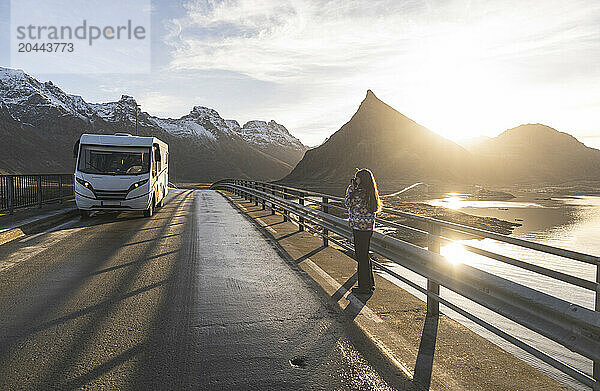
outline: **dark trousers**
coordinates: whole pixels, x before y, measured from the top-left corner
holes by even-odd
[[[353,235],[356,259],[358,263],[358,288],[367,290],[374,286],[374,282],[371,259],[369,255],[369,250],[370,242],[373,231],[371,230],[359,230],[353,229]]]

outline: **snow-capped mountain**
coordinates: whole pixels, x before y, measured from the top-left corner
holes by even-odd
[[[80,134],[87,132],[102,133],[128,132],[135,133],[136,101],[132,96],[123,95],[118,101],[103,103],[88,103],[82,97],[66,93],[51,82],[41,82],[22,71],[0,67],[0,120],[6,125],[0,129],[10,142],[4,144],[0,149],[19,151],[20,156],[28,156],[24,163],[0,158],[0,169],[12,172],[71,171],[73,166],[71,149]],[[301,143],[286,143],[281,140],[295,140],[283,126],[277,124],[278,128],[265,129],[263,134],[255,128],[256,142],[246,134],[236,121],[223,119],[214,109],[196,105],[190,113],[177,119],[154,117],[145,112],[138,111],[138,135],[154,135],[170,143],[172,162],[172,173],[179,180],[210,181],[224,177],[249,177],[267,179],[278,179],[286,175],[300,159],[305,148]],[[265,124],[261,121],[250,121]],[[3,156],[12,155],[6,152]]]
[[[231,129],[239,134],[243,139],[252,144],[262,151],[294,165],[303,158],[304,152],[308,149],[296,137],[292,136],[284,126],[272,120],[270,122],[254,120],[248,122],[240,127],[237,121],[228,121]]]
[[[49,109],[56,110],[63,114],[69,113],[81,119],[86,119],[92,116],[93,112],[88,104],[79,96],[66,94],[60,88],[56,86],[50,81],[43,83],[32,77],[21,70],[4,68],[0,67],[0,99],[8,108],[11,112],[13,116],[21,120],[26,120],[31,112],[30,108],[34,106],[41,109]]]

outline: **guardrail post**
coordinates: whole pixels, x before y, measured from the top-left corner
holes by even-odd
[[[14,211],[14,183],[14,179],[12,175],[8,177],[8,180],[7,201],[9,212],[9,214],[13,215]]]
[[[258,206],[259,204],[259,199],[258,195],[255,195],[254,198],[255,206]],[[253,185],[252,188],[256,190],[258,190],[258,186],[255,181],[254,183],[253,181]]]
[[[275,215],[276,213],[275,208],[275,204],[273,201],[271,204],[271,215]],[[271,189],[271,193],[274,197],[276,194],[275,190]]]
[[[58,177],[59,198],[59,203],[63,204],[63,186],[62,175],[59,174]]]
[[[600,382],[600,361],[594,361],[593,364],[593,378],[598,382]],[[596,295],[595,300],[595,311],[600,312],[600,292],[597,287],[595,294]],[[600,257],[596,266],[597,269],[596,274],[596,283],[600,285]]]
[[[299,231],[304,231],[304,217],[302,217],[299,215],[298,214],[299,220]],[[303,206],[305,204],[304,201],[304,195],[302,194],[301,193],[298,197],[298,203]]]
[[[38,208],[41,208],[42,206],[42,192],[41,175],[37,175],[36,177],[37,197],[37,204]]]
[[[262,204],[261,210],[265,210],[266,208],[266,201],[264,196],[263,195],[262,200],[261,204]],[[263,183],[261,186],[261,190],[264,194],[265,190],[265,186]]]
[[[284,208],[283,213],[283,220],[284,222],[288,221],[288,213]],[[282,192],[282,197],[283,199],[287,199],[287,197],[285,189],[283,189]]]
[[[434,223],[430,223],[429,230],[429,239],[428,250],[435,253],[440,254],[440,242],[439,238],[440,234],[440,226]],[[428,314],[437,316],[439,313],[439,301],[436,300],[428,296],[427,299],[427,312]],[[427,290],[432,293],[439,295],[440,291],[439,284],[429,279],[427,281]]]
[[[328,213],[329,212],[328,199],[327,197],[322,197],[322,210],[324,213]],[[328,237],[329,232],[327,228],[323,228],[323,246],[326,247],[328,246]]]

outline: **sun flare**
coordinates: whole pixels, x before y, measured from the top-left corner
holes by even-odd
[[[441,248],[441,254],[451,263],[455,265],[461,264],[465,262],[467,256],[467,252],[461,243],[453,242],[446,245]]]
[[[461,208],[461,198],[458,196],[451,196],[444,200],[445,202],[445,207],[456,210]]]

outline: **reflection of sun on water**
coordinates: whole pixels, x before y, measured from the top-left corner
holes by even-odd
[[[468,253],[465,249],[461,243],[453,242],[441,247],[440,251],[442,255],[446,257],[447,260],[453,264],[457,264],[466,263],[467,259]]]
[[[451,209],[460,209],[461,207],[461,197],[457,196],[452,196],[447,198],[443,201],[446,203],[444,206]]]

